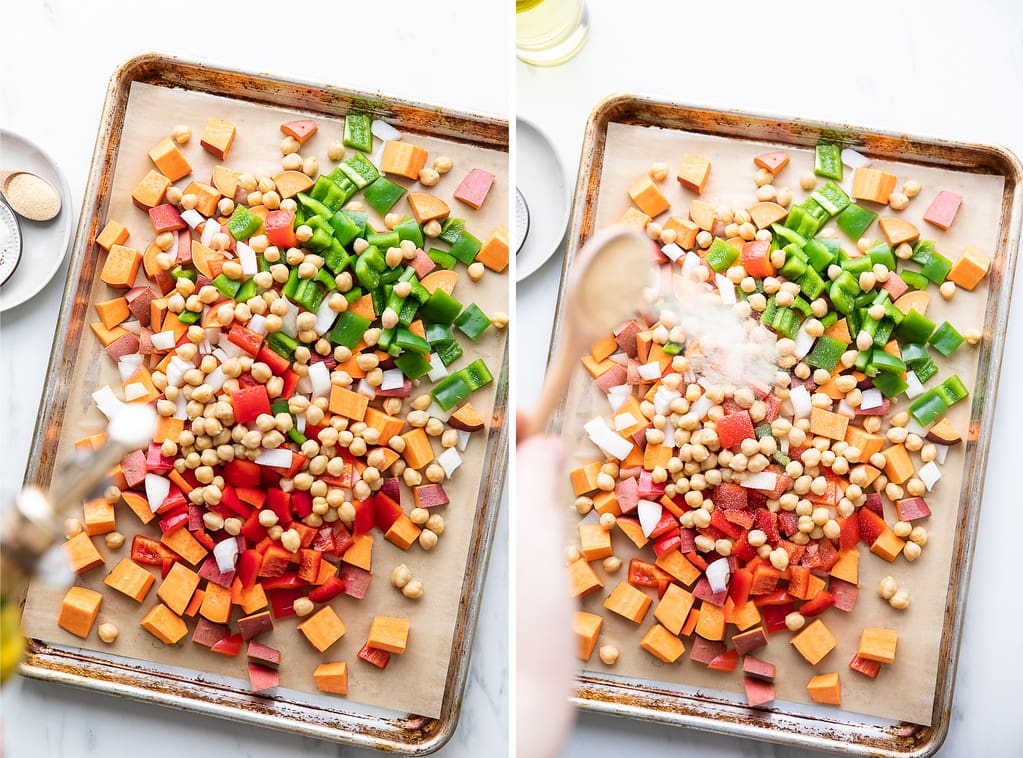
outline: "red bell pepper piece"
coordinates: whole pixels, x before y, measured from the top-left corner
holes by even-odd
[[[340,567],[340,573],[339,575],[344,587],[343,592],[347,595],[356,599],[363,599],[365,596],[372,578],[371,572],[365,570],[350,564],[342,563]]]
[[[325,526],[317,530],[316,534],[311,544],[311,548],[322,553],[334,552],[334,546],[333,529],[329,526]]]
[[[161,531],[165,534],[170,533],[180,528],[184,528],[188,524],[189,516],[186,507],[182,506],[182,509],[170,513],[160,520],[159,524]]]
[[[270,349],[264,344],[260,349],[257,355],[257,360],[266,363],[274,375],[281,376],[289,369],[291,364],[289,360],[276,352]]]
[[[805,603],[799,608],[799,612],[805,617],[809,617],[817,615],[834,605],[834,596],[828,590],[822,590],[810,600]]]
[[[373,504],[371,500],[363,501],[354,500],[352,501],[356,511],[356,516],[354,521],[353,528],[355,535],[367,533],[372,530],[375,522],[375,517]]]
[[[322,560],[322,553],[315,550],[306,548],[307,549],[301,549],[299,554],[300,558],[298,575],[300,579],[308,583],[312,583],[317,578]]]
[[[795,610],[795,605],[792,603],[781,605],[772,605],[761,607],[761,613],[765,630],[769,633],[786,629],[785,617],[790,613]]]
[[[634,557],[630,562],[628,574],[628,582],[634,586],[647,587],[657,587],[659,581],[664,581],[671,582],[671,576],[654,564]]]
[[[267,213],[264,223],[264,231],[269,242],[282,250],[297,246],[298,242],[294,232],[294,225],[295,215],[294,211],[274,210]]]
[[[667,532],[655,540],[653,547],[655,554],[659,557],[677,550],[681,545],[681,537],[679,531],[677,530]]]
[[[752,571],[746,568],[739,568],[733,572],[728,588],[729,596],[737,606],[747,602],[749,598],[749,593],[752,585],[753,575]]]
[[[239,458],[235,459],[223,465],[223,474],[226,481],[230,484],[236,487],[247,487],[249,488],[258,487],[260,483],[260,466],[254,462]]]
[[[738,662],[739,656],[738,652],[735,648],[727,650],[713,659],[706,665],[711,669],[729,672],[734,670]]]
[[[279,576],[264,579],[261,583],[265,590],[269,591],[271,590],[294,589],[303,587],[303,582],[296,571],[286,571]]]
[[[303,491],[297,490],[291,493],[291,507],[297,519],[303,519],[312,513],[313,499],[308,491]]]
[[[277,515],[278,519],[281,524],[287,524],[292,521],[291,504],[291,493],[285,492],[278,488],[270,488],[267,492],[267,496],[266,507]]]
[[[386,533],[397,520],[401,517],[402,513],[400,506],[389,497],[378,491],[372,498],[375,526],[382,532]]]
[[[679,526],[677,518],[667,509],[663,509],[661,517],[648,536],[651,539],[655,540],[665,534],[673,531],[677,533]]]
[[[270,590],[267,590],[267,596],[274,618],[279,619],[296,614],[293,607],[295,600],[304,595],[304,587],[284,587]]]
[[[300,544],[302,548],[308,548],[311,544],[316,535],[316,529],[298,521],[292,521],[288,528],[294,529],[299,535],[300,539]]]
[[[160,542],[140,534],[136,534],[133,539],[131,547],[131,558],[134,562],[145,565],[161,566],[165,560],[176,561],[180,558],[172,551]]]
[[[260,553],[252,549],[248,549],[241,552],[235,567],[236,575],[241,582],[244,588],[252,587],[256,582],[262,558]]]
[[[263,555],[262,562],[258,574],[259,577],[267,577],[271,578],[281,576],[287,569],[290,563],[291,555],[289,551],[278,545],[274,544],[269,547]]]
[[[357,657],[370,663],[380,669],[385,669],[390,659],[390,653],[372,648],[367,644],[358,652]]]
[[[337,576],[331,576],[324,584],[311,590],[308,596],[313,602],[320,603],[326,603],[344,591],[344,582]]]
[[[724,534],[733,540],[737,539],[743,532],[742,527],[729,521],[723,512],[720,508],[715,508],[711,517],[711,526]]]
[[[174,459],[165,457],[162,454],[161,446],[155,443],[150,443],[146,455],[146,471],[154,473],[161,473],[169,471],[173,469]]]
[[[245,520],[239,533],[253,544],[258,543],[267,537],[267,529],[260,524],[258,520],[258,512],[254,510]]]
[[[865,545],[872,546],[879,536],[887,527],[883,519],[873,511],[866,508],[861,508],[858,513],[860,538]]]
[[[243,518],[247,518],[252,508],[261,510],[265,504],[267,496],[266,490],[257,486],[252,487],[239,487],[233,488],[236,498],[240,503],[240,507],[244,508]]]
[[[260,383],[251,387],[238,390],[231,395],[230,400],[234,410],[235,422],[243,424],[255,420],[260,414],[271,414],[269,398],[265,386]]]
[[[239,633],[221,639],[216,642],[210,647],[211,651],[227,656],[232,657],[237,656],[241,650],[243,641],[242,635]]]
[[[754,598],[754,605],[758,607],[771,606],[787,604],[791,604],[795,598],[786,590],[777,590],[771,593],[756,595]]]
[[[738,445],[745,439],[756,439],[751,418],[748,411],[744,411],[723,416],[717,421],[717,430],[720,443],[722,448],[730,448]]]
[[[339,556],[343,556],[350,546],[354,544],[354,540],[350,533],[343,523],[338,521],[333,524],[332,528],[334,545],[334,552]]]
[[[263,336],[244,327],[238,324],[233,324],[228,333],[228,340],[254,357],[258,355],[261,346],[263,341]]]
[[[744,243],[741,253],[741,262],[747,273],[751,276],[759,278],[774,276],[775,269],[770,260],[770,243],[766,241],[755,240]]]
[[[289,369],[282,373],[283,382],[281,396],[284,399],[290,399],[293,395],[301,377],[295,372]]]
[[[176,513],[184,509],[187,510],[188,501],[180,489],[172,484],[170,487],[169,493],[161,503],[156,512],[159,515],[168,515]]]

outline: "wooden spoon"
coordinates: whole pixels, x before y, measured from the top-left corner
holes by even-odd
[[[579,359],[596,339],[622,322],[639,306],[643,291],[650,283],[652,264],[651,242],[640,231],[625,227],[615,227],[601,232],[589,240],[578,254],[573,266],[565,293],[565,318],[556,352],[548,369],[539,399],[532,413],[526,434],[543,431],[555,407],[563,400],[572,370]]]
[[[56,189],[46,180],[32,172],[19,170],[0,173],[0,190],[11,209],[24,218],[34,221],[49,221],[61,211],[61,198]]]

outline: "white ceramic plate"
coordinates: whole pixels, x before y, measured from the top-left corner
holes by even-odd
[[[561,245],[567,230],[570,210],[570,189],[561,163],[551,143],[537,127],[522,118],[516,118],[516,152],[517,188],[527,204],[529,213],[528,231],[521,247],[516,254],[516,280],[521,281],[533,273],[547,261]]]
[[[74,212],[69,185],[63,174],[46,152],[25,138],[6,130],[0,130],[0,170],[28,170],[49,181],[57,190],[61,198],[61,210],[55,218],[47,222],[34,222],[19,217],[22,240],[22,253],[20,262],[11,277],[0,286],[0,313],[23,303],[39,292],[54,276],[68,252],[74,225]]]

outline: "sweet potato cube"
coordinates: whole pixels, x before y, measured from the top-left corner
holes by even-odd
[[[811,410],[810,425],[810,430],[812,434],[826,437],[835,440],[844,440],[847,431],[849,419],[843,415],[815,407]]]
[[[71,633],[84,639],[88,636],[95,621],[103,598],[103,594],[84,587],[74,586],[69,589],[62,602],[57,622],[60,627]]]
[[[755,204],[749,209],[752,221],[756,225],[757,229],[764,229],[768,227],[772,224],[780,221],[788,215],[788,209],[775,202],[766,201]]]
[[[142,210],[147,211],[163,202],[168,188],[171,184],[171,180],[155,170],[150,170],[134,189],[132,193],[133,203]]]
[[[273,630],[273,620],[269,611],[255,614],[244,617],[238,620],[239,631],[242,638],[246,641]]]
[[[614,491],[601,491],[593,495],[593,503],[594,509],[601,515],[608,512],[617,517],[621,514],[620,504]],[[628,535],[628,524],[623,529],[631,539],[631,535]],[[640,535],[642,538],[642,533],[640,530]]]
[[[507,267],[509,260],[509,252],[508,229],[502,224],[497,227],[488,239],[484,243],[476,257],[476,261],[480,262],[488,268],[496,272],[501,272]]]
[[[877,169],[859,167],[854,170],[851,195],[855,199],[860,199],[887,205],[890,196],[895,188],[897,180],[896,175]]]
[[[204,596],[198,612],[201,616],[215,623],[228,623],[231,609],[231,589],[209,581],[206,586]]]
[[[168,137],[162,140],[153,148],[149,152],[149,157],[163,175],[173,183],[192,172],[191,167],[172,138]]]
[[[885,442],[885,437],[882,435],[868,433],[861,427],[849,425],[846,432],[845,441],[851,446],[858,448],[861,452],[859,460],[867,460],[875,453],[880,452],[881,448]]]
[[[732,636],[732,641],[739,654],[743,656],[759,648],[767,645],[767,637],[764,629],[761,625],[755,628]]]
[[[214,118],[209,118],[201,139],[201,146],[220,160],[225,160],[234,138],[236,131],[235,125],[225,120]]]
[[[142,620],[140,624],[145,630],[166,644],[175,644],[187,634],[188,629],[186,622],[161,603],[150,610]]]
[[[346,417],[354,421],[363,421],[368,405],[368,398],[364,395],[336,385],[332,385],[329,403],[329,407],[332,413]]]
[[[626,582],[620,582],[604,602],[604,607],[637,624],[641,623],[652,602],[651,598],[641,591]]]
[[[837,705],[841,705],[841,689],[839,675],[837,672],[815,675],[809,682],[807,686],[808,693],[813,701],[819,703]]]
[[[724,639],[726,625],[723,608],[718,607],[704,600],[700,608],[700,615],[695,630],[698,636],[710,641],[719,641]]]
[[[948,274],[948,278],[958,286],[972,291],[987,274],[991,263],[990,259],[972,245],[967,245],[962,254],[955,262]]]
[[[348,695],[348,675],[346,662],[321,663],[313,673],[314,680],[319,690],[326,693]]]
[[[576,496],[584,495],[597,489],[597,479],[602,465],[602,461],[594,461],[571,471],[570,477],[574,492]]]
[[[239,184],[240,172],[222,165],[216,165],[212,171],[212,184],[224,197],[234,198]]]
[[[902,218],[890,217],[880,219],[878,223],[887,242],[893,248],[904,242],[913,242],[919,238],[920,233],[916,226]]]
[[[407,465],[415,469],[419,469],[431,462],[435,456],[428,436],[423,428],[415,428],[400,436],[405,442],[405,448],[402,454]]]
[[[578,657],[585,662],[589,660],[596,645],[603,620],[602,616],[582,611],[575,611],[573,615],[572,628],[578,642]]]
[[[640,646],[649,653],[665,663],[674,663],[686,650],[685,646],[681,639],[672,633],[660,624],[656,624],[647,631],[640,642]]]
[[[889,562],[893,562],[901,552],[905,546],[905,541],[900,538],[889,528],[885,528],[870,547],[871,552]]]
[[[104,498],[97,498],[83,502],[83,520],[86,532],[90,537],[109,533],[116,529],[116,522],[114,506]]]
[[[239,600],[239,604],[245,614],[252,614],[267,606],[268,600],[262,585],[258,583],[254,583],[251,587],[243,588]],[[327,561],[323,561],[322,564],[334,568]]]
[[[195,209],[205,216],[210,217],[216,215],[217,207],[219,201],[222,197],[220,191],[213,186],[202,182],[193,181],[184,189],[184,194],[196,194],[197,202]],[[193,244],[193,259],[195,256],[195,249]]]
[[[96,239],[97,244],[103,249],[108,251],[114,244],[121,245],[129,238],[129,231],[123,224],[110,218]]]
[[[648,215],[636,208],[629,207],[618,221],[619,225],[634,227],[643,230],[652,220]]]
[[[775,664],[762,660],[751,655],[745,655],[743,662],[743,670],[744,674],[763,680],[774,680],[776,673],[776,668]]]
[[[684,154],[677,175],[677,179],[682,186],[697,193],[702,194],[710,173],[711,165],[710,161],[694,154]]]
[[[695,566],[678,550],[674,550],[658,557],[655,564],[686,586],[690,586],[701,576],[701,571]]]
[[[837,644],[837,640],[820,618],[815,620],[789,640],[797,650],[811,665],[815,665],[827,655]]]
[[[398,547],[403,550],[408,550],[411,546],[419,537],[422,530],[416,526],[403,512],[393,523],[384,535],[387,540]]]
[[[654,611],[654,616],[667,630],[676,635],[680,634],[694,602],[694,597],[691,593],[675,584],[669,584],[664,594],[659,601]]]
[[[114,244],[107,254],[100,276],[101,280],[113,287],[127,289],[132,287],[142,261],[142,254],[133,248]]]
[[[613,554],[610,530],[606,530],[599,524],[580,523],[578,527],[582,554],[584,560],[591,561],[605,558]]]
[[[687,219],[672,216],[667,219],[664,225],[664,229],[671,229],[675,231],[676,235],[676,244],[686,250],[690,250],[695,246],[696,236],[700,229],[694,222]]]
[[[302,119],[300,120],[295,120],[281,124],[280,129],[281,132],[296,139],[302,145],[318,131],[318,126],[316,122],[310,119]]]
[[[273,177],[277,190],[283,199],[287,199],[295,196],[300,192],[304,192],[313,186],[314,182],[312,179],[300,171],[289,170],[279,173]]]
[[[595,590],[604,586],[603,583],[590,566],[589,563],[581,557],[569,564],[568,569],[570,585],[574,597],[581,597]]]
[[[898,636],[897,630],[884,628],[874,628],[868,627],[863,629],[857,653],[859,657],[868,660],[889,664],[894,662]]]
[[[326,650],[346,633],[346,627],[331,606],[325,606],[317,612],[300,623],[297,627],[314,647],[321,653]]]
[[[403,141],[385,141],[380,160],[380,170],[385,173],[398,175],[413,180],[418,179],[419,173],[425,165],[427,157],[427,151],[419,147]]]
[[[478,168],[473,168],[460,183],[453,194],[454,198],[478,210],[484,202],[496,177],[489,172]]]
[[[95,567],[104,563],[104,559],[95,546],[91,539],[84,531],[63,543],[72,570],[79,574],[83,573]]]
[[[962,201],[962,197],[956,193],[942,190],[937,195],[924,214],[924,220],[946,231],[951,227]]]
[[[208,550],[186,529],[180,528],[162,535],[161,542],[187,561],[192,565],[197,565],[207,556]]]
[[[904,445],[896,444],[881,451],[887,461],[884,471],[889,480],[896,484],[901,484],[914,475],[915,469],[909,454]]]
[[[628,191],[629,196],[639,209],[648,216],[655,217],[669,209],[671,204],[648,175],[644,175],[632,184]]]
[[[178,615],[183,614],[199,584],[200,578],[198,574],[180,562],[175,562],[159,587],[157,595],[169,609]]]
[[[122,498],[128,506],[138,517],[140,521],[144,524],[151,522],[157,516],[152,511],[148,502],[143,496],[138,493],[127,491],[122,492]]]
[[[343,562],[359,567],[367,571],[371,571],[372,562],[373,536],[371,533],[354,535],[352,544],[342,557]]]
[[[450,215],[450,208],[444,201],[430,194],[419,192],[412,192],[407,195],[408,202],[412,210],[413,215],[418,223],[424,224],[431,220],[440,220]]]
[[[856,548],[840,551],[839,559],[832,568],[830,574],[834,577],[848,582],[854,584],[858,584],[858,572],[859,552]]]
[[[103,324],[106,329],[112,329],[129,317],[130,313],[127,301],[124,297],[118,297],[107,301],[97,302],[94,307]]]
[[[409,618],[379,616],[375,616],[371,624],[367,642],[370,647],[390,653],[400,655],[405,653],[410,625]]]
[[[151,573],[128,558],[123,558],[104,580],[105,584],[117,590],[140,603],[144,600],[156,578]]]

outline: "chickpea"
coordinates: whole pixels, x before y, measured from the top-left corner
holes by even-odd
[[[106,534],[104,538],[106,544],[109,549],[114,550],[120,549],[125,544],[125,536],[119,532],[115,531]]]
[[[391,576],[391,582],[394,587],[401,589],[405,587],[410,581],[412,577],[410,569],[404,564],[400,564],[393,569]]]
[[[888,575],[882,578],[878,586],[878,594],[882,599],[889,600],[895,595],[898,589],[896,580],[892,576]]]
[[[437,173],[441,175],[445,174],[450,171],[453,166],[452,160],[446,156],[438,156],[433,162],[433,166]]]
[[[921,190],[921,186],[920,183],[914,180],[908,180],[902,184],[902,193],[908,198],[912,198],[918,195]]]
[[[613,555],[605,558],[602,563],[604,569],[607,573],[612,574],[616,573],[621,569],[622,565],[621,559]]]
[[[421,184],[426,187],[431,187],[437,185],[441,176],[435,169],[429,168],[424,168],[420,170],[418,177]]]
[[[662,162],[655,162],[650,168],[648,174],[652,180],[659,183],[665,181],[668,175],[668,167],[666,163]]]
[[[892,192],[889,197],[889,206],[894,210],[899,211],[903,210],[908,206],[909,200],[908,196],[900,192]]]
[[[599,648],[598,655],[602,663],[609,666],[614,665],[618,659],[620,654],[618,648],[612,645],[603,645]]]
[[[800,186],[803,190],[808,191],[813,190],[817,183],[817,178],[813,173],[807,172],[800,177]]]
[[[914,542],[910,541],[905,544],[903,550],[903,554],[907,561],[912,562],[919,558],[922,552],[921,546]]]
[[[297,616],[302,617],[309,615],[314,609],[314,602],[307,597],[300,597],[295,600],[293,604],[293,610]]]
[[[467,270],[470,278],[474,282],[482,279],[485,273],[485,267],[481,262],[478,261],[471,263]]]
[[[909,593],[903,590],[898,590],[889,600],[889,604],[893,609],[902,610],[908,608],[910,601]]]
[[[345,146],[341,141],[335,140],[328,146],[327,153],[328,159],[332,161],[339,161],[345,156]]]
[[[402,589],[402,594],[409,599],[417,599],[423,596],[424,590],[423,583],[418,579],[411,579]]]
[[[428,238],[434,238],[438,237],[442,230],[441,223],[435,220],[431,220],[423,226],[423,233]]]
[[[802,628],[805,624],[806,620],[804,616],[796,610],[786,615],[784,620],[787,629],[794,632]]]
[[[118,636],[119,632],[118,627],[111,623],[107,622],[99,625],[97,629],[97,634],[101,641],[107,644],[111,644],[114,643]]]
[[[316,177],[319,173],[319,165],[318,160],[314,157],[310,156],[303,161],[302,170],[303,173],[310,177]]]

